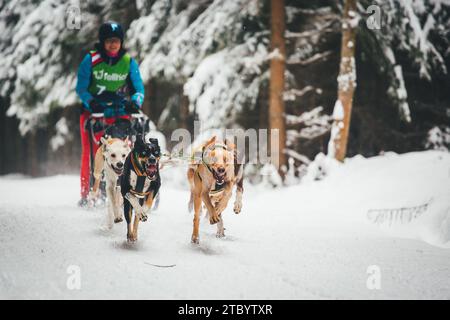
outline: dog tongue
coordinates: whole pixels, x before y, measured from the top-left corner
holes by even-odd
[[[152,175],[154,175],[156,172],[156,165],[152,164],[148,166],[147,170],[147,174]]]

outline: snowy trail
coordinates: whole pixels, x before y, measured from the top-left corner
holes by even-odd
[[[368,159],[355,158],[333,172],[324,181],[312,182],[277,190],[270,190],[248,186],[245,191],[243,212],[236,216],[229,207],[224,215],[227,238],[215,239],[215,228],[202,218],[199,246],[190,244],[192,217],[187,211],[188,191],[169,183],[163,185],[159,210],[150,214],[149,221],[140,225],[138,244],[130,245],[125,242],[126,225],[118,224],[109,232],[100,229],[106,210],[87,211],[76,207],[78,192],[78,176],[62,176],[34,179],[10,176],[0,178],[0,298],[83,299],[133,298],[138,299],[341,299],[345,298],[394,299],[450,299],[450,252],[448,248],[450,228],[446,229],[450,204],[450,157],[447,153],[424,152],[404,155],[390,155]],[[437,199],[417,224],[424,227],[379,228],[366,220],[366,209],[414,205],[422,203],[431,197]],[[368,290],[366,283],[368,278],[367,269],[374,264],[380,268],[381,290]],[[81,290],[67,289],[68,266],[77,265],[81,271]],[[429,234],[436,220],[426,217],[441,217],[438,236]],[[165,269],[151,265],[176,265]]]

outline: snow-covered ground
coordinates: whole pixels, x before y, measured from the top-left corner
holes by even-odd
[[[192,215],[187,212],[188,191],[167,180],[163,184],[159,210],[150,215],[149,221],[140,225],[138,244],[130,245],[125,242],[126,227],[124,223],[118,224],[110,232],[100,229],[106,210],[87,211],[76,207],[79,185],[77,176],[58,176],[35,179],[9,175],[0,178],[0,298],[77,299],[106,299],[110,298],[163,299],[339,299],[347,298],[392,299],[450,299],[450,153],[430,151],[399,155],[388,153],[383,156],[366,159],[356,156],[342,165],[317,160],[310,168],[320,165],[329,175],[320,181],[308,180],[309,176],[299,185],[272,190],[245,185],[242,214],[236,216],[229,207],[224,214],[227,238],[215,238],[215,228],[202,218],[200,245],[190,244]],[[73,290],[72,285],[79,274],[80,288]],[[153,265],[176,265],[164,269]]]

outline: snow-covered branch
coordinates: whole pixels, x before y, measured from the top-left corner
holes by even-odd
[[[305,164],[307,164],[311,163],[311,160],[307,157],[306,156],[299,153],[291,149],[284,149],[284,152],[289,156]]]
[[[296,100],[296,98],[304,96],[305,94],[309,92],[314,91],[315,88],[312,86],[308,85],[300,90],[296,89],[291,89],[283,93],[283,97],[284,101],[292,101]],[[319,89],[317,91],[321,92],[319,90]]]
[[[324,59],[333,54],[333,51],[329,50],[324,52],[314,54],[314,55],[306,59],[302,60],[299,59],[291,58],[285,62],[289,65],[295,65],[293,64],[305,66],[312,63],[316,62],[322,59]]]

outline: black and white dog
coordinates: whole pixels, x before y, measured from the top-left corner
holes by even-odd
[[[157,139],[151,139],[146,143],[142,135],[137,135],[133,148],[126,159],[124,167],[124,171],[121,177],[121,192],[124,199],[124,215],[127,222],[127,240],[134,243],[137,239],[137,234],[139,221],[146,221],[148,212],[151,208],[154,200],[158,193],[161,183],[159,171],[160,148]],[[134,210],[134,223],[131,222]]]

